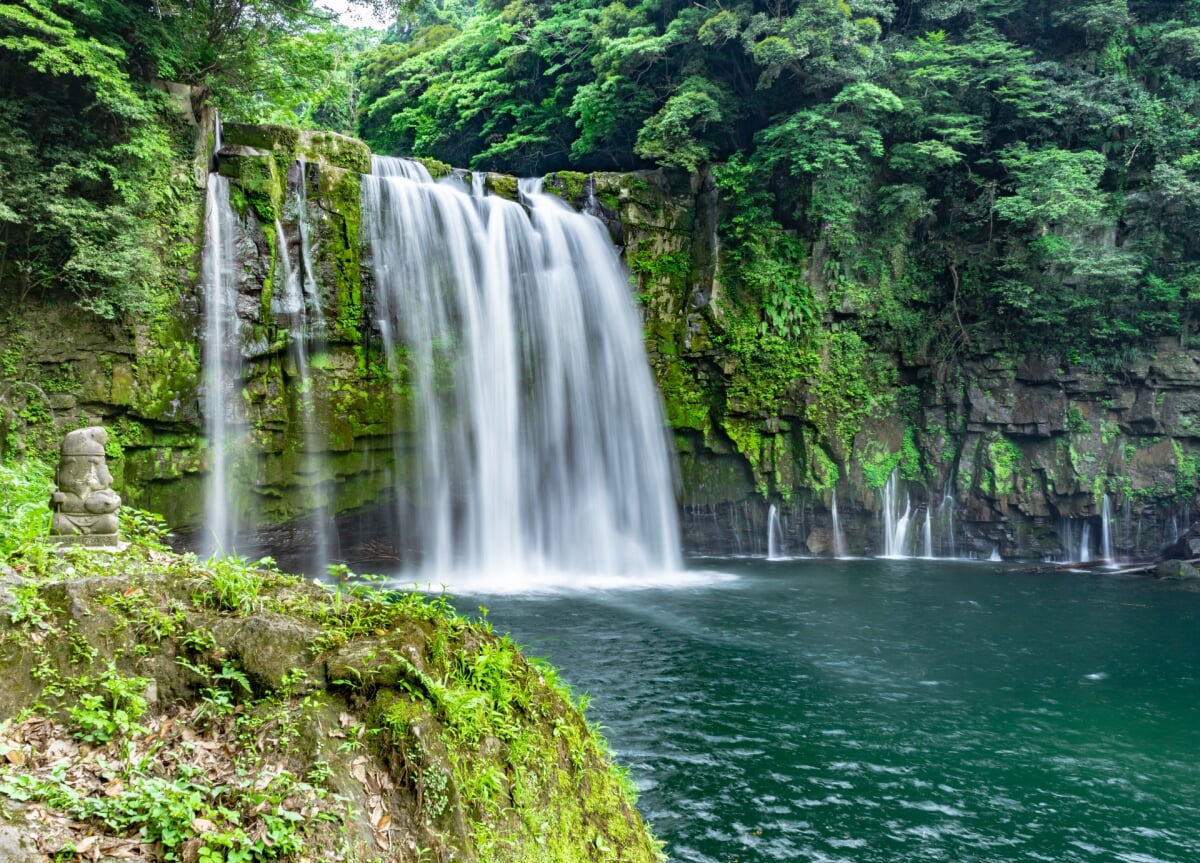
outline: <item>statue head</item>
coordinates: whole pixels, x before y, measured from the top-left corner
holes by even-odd
[[[67,434],[61,447],[61,455],[56,480],[60,490],[83,497],[90,493],[109,488],[114,480],[105,461],[105,445],[107,441],[107,432],[101,427],[95,426],[76,430]]]

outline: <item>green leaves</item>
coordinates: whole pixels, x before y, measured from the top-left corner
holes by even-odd
[[[1023,141],[1000,152],[1000,162],[1015,179],[1013,194],[997,198],[995,209],[1001,217],[1021,226],[1046,226],[1062,223],[1089,225],[1099,221],[1106,205],[1106,198],[1099,190],[1099,184],[1106,166],[1105,156],[1096,152],[1072,152],[1049,146],[1033,151]]]
[[[724,124],[728,113],[724,107],[731,97],[718,86],[700,76],[692,76],[685,80],[659,111],[648,119],[639,133],[635,150],[641,156],[664,165],[683,168],[693,172],[712,157],[715,147],[711,141],[705,140],[705,133],[718,129]]]
[[[121,50],[78,31],[71,21],[56,12],[55,8],[66,11],[75,6],[62,0],[22,0],[21,6],[0,2],[0,47],[17,53],[35,70],[48,75],[77,77],[86,82],[102,106],[116,115],[128,119],[147,119],[145,104],[134,92],[120,65],[125,56]]]

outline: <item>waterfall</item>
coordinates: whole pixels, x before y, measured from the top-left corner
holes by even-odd
[[[207,188],[204,244],[202,256],[201,292],[204,325],[203,362],[204,367],[202,405],[208,449],[208,468],[205,493],[206,505],[203,548],[205,554],[233,552],[237,530],[236,507],[231,500],[228,479],[233,461],[242,443],[237,416],[241,410],[239,394],[242,371],[236,311],[237,290],[234,260],[234,245],[237,217],[230,203],[228,179],[216,174],[209,174]]]
[[[843,537],[840,528],[837,504],[836,488],[834,488],[832,494],[831,512],[832,520],[832,528],[834,548],[834,554],[836,558],[841,559],[847,556]]]
[[[1102,531],[1102,546],[1103,560],[1110,563],[1114,562],[1111,522],[1111,510],[1109,496],[1105,494],[1102,501],[1102,519],[1101,523]]]
[[[903,514],[899,513],[898,492],[898,471],[893,470],[884,488],[884,557],[898,558],[907,556],[907,534],[911,513],[911,502],[906,492]]]
[[[954,558],[956,554],[954,527],[954,512],[955,502],[953,493],[954,483],[954,474],[952,470],[948,475],[945,486],[943,497],[938,509],[939,517],[944,511],[946,544],[948,548],[948,557]]]
[[[777,509],[772,503],[768,510],[767,549],[767,556],[768,560],[779,560],[782,543],[782,530]]]
[[[1078,558],[1078,562],[1090,562],[1092,558],[1090,544],[1090,522],[1084,521],[1082,529],[1082,533]]]
[[[441,573],[506,572],[511,579],[564,572],[626,574],[677,569],[680,564],[671,461],[662,412],[649,370],[627,276],[600,221],[575,212],[531,181],[520,183],[521,205],[498,197],[467,194],[461,182],[434,183],[419,163],[376,156],[373,175],[362,178],[363,222],[375,276],[375,314],[393,371],[410,396],[412,440],[397,442],[398,484],[409,492],[397,502],[397,530],[406,545],[416,548],[419,568],[436,579]]]
[[[327,444],[317,423],[309,347],[323,353],[325,322],[313,275],[306,195],[306,165],[301,159],[292,167],[299,171],[295,194],[289,196],[288,214],[294,217],[298,226],[298,248],[293,250],[289,245],[281,220],[275,221],[276,249],[275,291],[272,297],[272,312],[289,336],[289,348],[295,368],[296,384],[288,388],[296,398],[294,415],[300,428],[298,438],[302,479],[307,485],[304,498],[311,506],[309,518],[314,544],[312,565],[308,571],[325,572],[332,558],[331,549],[336,540],[328,504],[328,491],[323,482],[323,453]]]
[[[931,560],[934,556],[933,552],[932,531],[932,507],[926,506],[926,516],[924,524],[923,539],[923,557]]]

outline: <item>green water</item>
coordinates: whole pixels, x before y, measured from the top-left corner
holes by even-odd
[[[1103,861],[1195,863],[1200,860],[1200,589],[1184,584],[1098,574],[1029,575],[986,564],[914,561],[696,561],[692,568],[722,573],[693,586],[529,596],[461,596],[464,610],[485,603],[495,626],[562,668],[568,681],[591,696],[590,718],[600,722],[641,790],[639,806],[676,861],[853,861],[857,863],[908,861]]]

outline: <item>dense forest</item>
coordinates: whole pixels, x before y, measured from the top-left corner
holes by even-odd
[[[1035,348],[1095,366],[1112,365],[1157,336],[1190,339],[1200,290],[1200,210],[1200,2],[972,0],[702,3],[499,0],[420,2],[389,10],[395,21],[386,31],[352,30],[308,0],[24,0],[0,4],[0,283],[9,296],[69,292],[101,316],[151,313],[175,294],[168,263],[195,250],[175,218],[183,191],[170,154],[182,145],[161,81],[198,85],[226,119],[282,123],[359,134],[379,153],[428,155],[458,165],[519,173],[660,167],[710,176],[722,195],[723,268],[736,310],[724,326],[731,341],[752,339],[757,353],[785,353],[821,326],[852,315],[858,338],[908,359],[950,357],[965,349]]]

